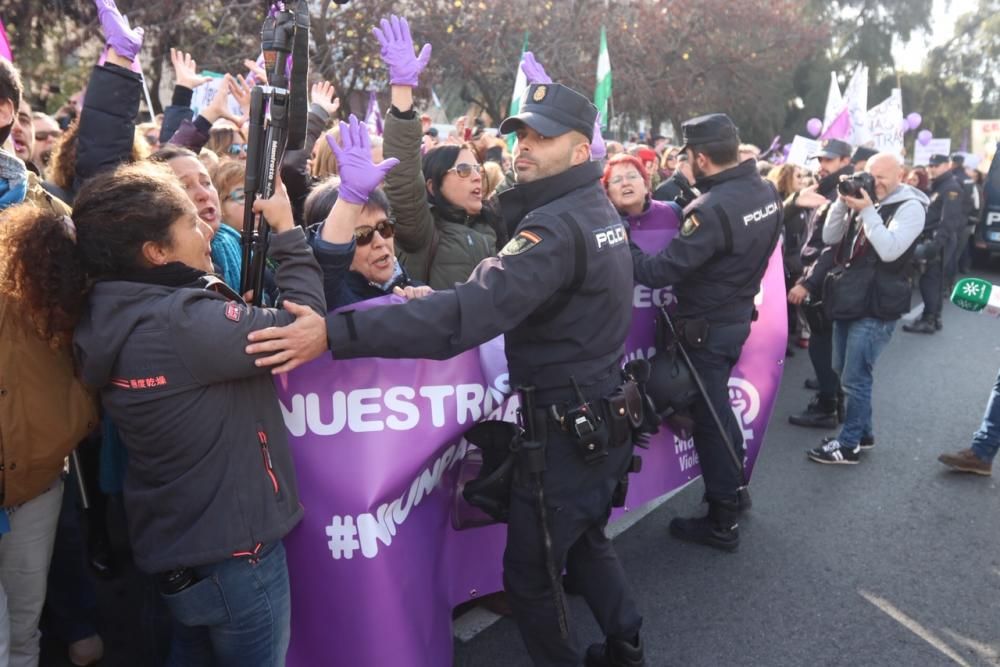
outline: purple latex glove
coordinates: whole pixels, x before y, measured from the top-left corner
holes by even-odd
[[[144,32],[142,28],[130,28],[128,20],[121,15],[114,0],[95,0],[95,2],[107,45],[111,47],[121,56],[130,60],[134,60],[141,49],[142,45]]]
[[[377,188],[383,181],[387,173],[400,162],[397,158],[389,158],[376,165],[372,162],[371,146],[367,125],[358,121],[356,115],[350,114],[349,123],[340,122],[340,144],[329,134],[325,137],[336,158],[340,179],[339,197],[349,203],[365,205],[371,192]]]
[[[601,130],[601,116],[599,111],[594,126],[593,138],[591,142],[591,161],[603,160],[607,155],[607,150]]]
[[[520,66],[526,77],[528,85],[537,84],[547,84],[552,83],[552,80],[546,72],[544,68],[536,59],[531,51],[527,51],[523,54]]]
[[[406,19],[392,14],[390,19],[383,18],[380,23],[382,28],[375,27],[373,31],[381,46],[381,55],[389,70],[391,84],[409,86],[413,87],[418,85],[419,76],[428,63],[432,49],[431,44],[424,44],[418,56],[414,57],[414,45]]]

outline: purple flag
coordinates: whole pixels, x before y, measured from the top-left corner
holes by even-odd
[[[456,490],[457,481],[469,475],[465,460],[469,447],[461,435],[478,419],[513,419],[517,400],[510,397],[502,338],[444,361],[371,359],[337,360],[323,357],[276,381],[290,437],[305,517],[286,540],[294,612],[288,666],[303,667],[331,662],[347,665],[405,665],[409,667],[442,667],[452,664],[451,610],[455,605],[500,589],[505,525],[458,529],[461,517],[471,514]],[[781,247],[773,254],[758,297],[760,312],[729,385],[733,410],[745,435],[748,475],[760,450],[780,380],[787,334]],[[661,429],[643,452],[643,472],[632,477],[626,504],[614,517],[686,484],[701,474],[690,434]],[[637,285],[633,291],[633,323],[626,345],[626,359],[653,356],[656,308],[674,303],[673,289],[653,289]],[[633,240],[649,253],[662,249],[677,232],[665,227],[633,231]],[[394,296],[354,305],[360,309],[399,301]]]
[[[2,19],[0,19],[0,57],[3,57],[12,62],[13,62],[13,57],[8,38]]]
[[[849,109],[845,107],[834,119],[821,135],[819,139],[834,139],[847,140],[851,135],[851,118]]]
[[[768,149],[763,152],[761,156],[761,159],[767,158],[768,156],[777,151],[778,151],[781,145],[781,138],[780,134],[774,137]]]
[[[371,128],[374,128],[377,135],[382,137],[383,131],[383,120],[377,100],[376,91],[371,90],[365,120],[366,124]]]

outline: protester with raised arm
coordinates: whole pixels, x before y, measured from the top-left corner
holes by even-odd
[[[341,172],[338,196],[324,221],[320,223],[311,243],[324,275],[324,293],[330,309],[393,293],[411,298],[430,294],[430,287],[414,284],[394,254],[394,222],[391,218],[388,199],[379,188],[385,176],[397,163],[396,159],[390,158],[377,165],[372,162],[370,142],[367,126],[351,114],[350,124],[341,122],[338,142],[328,135],[326,140],[336,156]]]
[[[384,156],[399,159],[399,165],[386,176],[385,190],[397,221],[396,238],[401,260],[412,277],[428,284],[435,289],[445,289],[466,280],[481,260],[495,254],[506,240],[499,216],[482,202],[482,168],[471,146],[444,145],[428,151],[421,159],[422,125],[413,105],[413,90],[431,55],[431,45],[425,44],[418,56],[414,54],[414,45],[406,22],[394,17],[391,21],[385,18],[374,32],[381,45],[382,58],[389,70],[392,106],[386,117],[384,132]]]

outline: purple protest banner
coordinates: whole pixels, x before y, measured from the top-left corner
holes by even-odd
[[[322,357],[277,382],[296,463],[304,520],[286,539],[292,594],[292,636],[287,665],[298,667],[317,665],[439,667],[452,664],[451,610],[457,604],[500,589],[505,525],[456,530],[452,525],[456,483],[468,445],[460,436],[478,419],[513,419],[516,400],[505,400],[509,391],[501,338],[445,361],[368,359],[337,360]],[[771,260],[761,288],[760,312],[730,385],[734,409],[747,439],[748,473],[760,449],[780,379],[787,331],[781,254],[778,248]],[[679,488],[700,474],[690,435],[661,429],[643,453],[644,470],[632,478],[625,511]],[[652,355],[655,308],[673,302],[672,291],[635,286],[633,326],[626,344],[626,357]],[[675,228],[633,230],[634,241],[651,253],[661,248],[677,233]],[[385,298],[356,305],[361,309],[398,300]]]
[[[3,57],[12,62],[13,62],[13,58],[12,51],[9,45],[9,39],[4,25],[2,20],[0,20],[0,57]]]

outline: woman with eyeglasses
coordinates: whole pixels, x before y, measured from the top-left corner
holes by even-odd
[[[650,178],[642,161],[637,157],[625,154],[620,154],[613,157],[606,165],[602,181],[610,200],[623,218],[627,219],[631,230],[644,229],[664,229],[677,230],[680,225],[679,207],[675,204],[652,199],[649,188]]]
[[[413,90],[429,58],[430,46],[425,46],[419,57],[415,55],[409,29],[404,20],[394,18],[392,23],[385,18],[375,34],[382,45],[382,57],[389,70],[392,108],[385,119],[383,155],[399,159],[399,165],[388,174],[384,188],[397,220],[396,236],[402,261],[411,275],[437,289],[445,289],[466,280],[480,261],[497,253],[507,240],[501,219],[492,202],[483,203],[483,170],[472,147],[463,145],[444,145],[431,149],[421,158],[423,131],[420,119],[413,106]]]
[[[221,222],[240,233],[243,229],[245,197],[244,190],[246,167],[245,161],[231,160],[225,160],[210,170],[211,180],[218,194],[221,210]]]
[[[205,146],[221,158],[245,161],[247,145],[245,137],[239,129],[232,127],[212,127],[209,132],[209,138]]]
[[[395,255],[395,226],[386,194],[379,188],[385,176],[398,162],[394,159],[387,159],[376,165],[373,161],[369,134],[366,126],[351,114],[350,123],[340,123],[339,140],[327,134],[327,141],[340,166],[340,181],[331,179],[314,189],[304,207],[313,219],[324,217],[324,221],[315,226],[311,244],[323,272],[325,296],[329,310],[392,293],[409,298],[416,298],[431,293],[431,288],[413,281]]]

